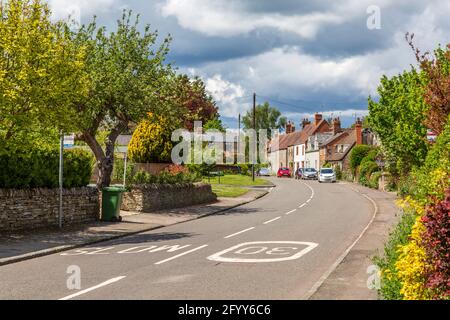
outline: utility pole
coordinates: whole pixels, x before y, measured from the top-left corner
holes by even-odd
[[[240,143],[241,125],[241,115],[239,112],[238,119],[238,131],[237,142],[236,159],[236,164],[239,164],[239,159],[240,147]],[[245,156],[245,151],[244,154]]]
[[[62,228],[63,220],[63,162],[64,142],[64,135],[63,130],[60,130],[60,140],[59,169],[59,211],[58,222],[59,228]]]
[[[254,93],[253,96],[253,128],[255,131],[256,133],[256,93]],[[252,177],[253,183],[255,180],[255,166],[254,161],[255,159],[253,157],[252,172]],[[257,153],[257,150],[254,151]]]

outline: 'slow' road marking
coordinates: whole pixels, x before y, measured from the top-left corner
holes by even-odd
[[[253,227],[246,229],[230,235],[223,238],[227,239],[243,233],[251,230],[255,228],[256,227]]]
[[[280,216],[277,217],[271,220],[264,222],[265,225],[273,222],[280,219],[282,217]]]
[[[125,276],[121,276],[119,277],[113,278],[104,282],[100,284],[86,289],[60,299],[58,300],[69,300],[75,297],[79,296],[97,289],[108,285],[116,282],[121,280],[126,277]]]
[[[155,265],[163,264],[164,263],[178,258],[185,255],[196,251],[208,246],[209,245],[203,245],[199,247],[198,247],[180,254],[176,255],[172,257],[155,263]]]
[[[290,214],[295,212],[296,210],[297,212],[297,209],[293,209],[295,210],[292,210],[286,213],[286,215],[290,215]]]

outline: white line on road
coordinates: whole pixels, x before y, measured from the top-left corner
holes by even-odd
[[[302,208],[307,205],[307,203],[303,203],[303,204],[298,207],[301,208]]]
[[[196,251],[208,246],[209,245],[203,245],[199,247],[198,247],[180,254],[176,255],[172,257],[155,263],[155,265],[163,264],[164,263],[178,258],[185,255]]]
[[[58,300],[69,300],[73,298],[84,294],[97,289],[108,285],[116,282],[121,280],[126,277],[124,276],[120,276],[106,281],[100,284],[86,289],[60,299]]]
[[[271,220],[264,222],[265,225],[271,223],[280,219],[281,219],[281,216],[279,216]]]
[[[293,209],[295,210],[292,210],[286,213],[286,215],[290,215],[290,214],[295,212],[296,210],[297,212],[297,209]]]
[[[255,229],[255,227],[251,227],[251,228],[246,229],[230,235],[223,238],[227,239],[243,233],[249,231],[253,229]]]

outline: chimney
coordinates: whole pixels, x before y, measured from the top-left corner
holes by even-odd
[[[315,126],[317,126],[319,124],[323,117],[322,118],[322,114],[320,114],[316,113],[314,117],[315,117]]]
[[[363,144],[362,133],[362,122],[360,118],[357,118],[355,125],[356,143],[358,145],[359,145]]]
[[[286,126],[286,134],[290,134],[292,131],[292,126],[291,121],[288,121],[287,125]]]
[[[341,132],[342,132],[341,126],[341,122],[339,117],[334,119],[333,118],[332,124],[333,134],[335,135]]]
[[[312,123],[308,120],[310,119],[304,118],[306,119],[303,119],[301,125],[303,130],[307,125],[311,124]]]

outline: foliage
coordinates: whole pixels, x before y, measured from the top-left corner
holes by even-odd
[[[78,138],[86,142],[93,152],[96,158],[99,171],[99,179],[96,185],[101,188],[109,185],[114,163],[114,147],[118,136],[122,133],[127,131],[133,123],[137,123],[149,113],[157,111],[168,118],[177,119],[178,110],[166,100],[161,98],[171,92],[168,79],[173,75],[170,66],[165,65],[165,58],[168,52],[169,38],[165,39],[154,49],[158,36],[157,32],[152,32],[148,25],[141,29],[139,18],[134,16],[131,11],[125,11],[114,32],[107,32],[105,27],[98,27],[95,21],[82,27],[72,34],[72,42],[77,46],[85,49],[86,53],[83,70],[89,90],[75,99],[71,106],[77,116],[72,120],[77,126]],[[108,131],[104,147],[97,139],[98,130]]]
[[[171,139],[172,131],[176,129],[176,124],[164,116],[151,113],[149,113],[147,118],[139,123],[131,139],[128,150],[130,159],[137,163],[163,163],[171,161],[171,153],[173,146]]]
[[[343,180],[343,173],[340,166],[338,164],[335,168],[336,178],[338,180]]]
[[[424,162],[428,149],[428,145],[426,139],[427,128],[424,124],[425,117],[425,112],[429,109],[424,100],[423,96],[426,80],[422,74],[414,70],[400,74],[389,79],[385,75],[381,80],[381,84],[378,89],[380,100],[376,102],[369,98],[369,109],[370,113],[368,119],[371,128],[377,133],[380,138],[388,158],[393,159],[397,170],[400,174],[407,173],[414,165],[419,166]]]
[[[402,284],[400,292],[405,300],[425,300],[431,298],[430,291],[425,286],[425,272],[429,267],[426,260],[426,253],[422,245],[422,234],[425,229],[419,216],[412,228],[412,232],[409,238],[409,242],[399,247],[398,251],[399,255],[398,260],[395,265],[397,270],[398,277]]]
[[[123,158],[115,157],[114,162],[114,168],[112,176],[112,181],[118,183],[123,183],[124,168],[125,164],[125,159]],[[134,170],[135,170],[135,165],[136,164],[131,161],[127,160],[126,176],[126,180],[128,180],[132,178]]]
[[[423,244],[427,253],[427,264],[434,266],[427,269],[425,286],[433,291],[433,298],[438,299],[450,299],[450,188],[447,188],[445,199],[434,204],[428,206],[425,214],[421,221],[424,226],[423,235]]]
[[[157,175],[150,174],[144,171],[139,171],[127,183],[129,186],[147,184],[171,184],[192,183],[199,182],[201,179],[197,174],[193,173],[182,173],[184,172],[173,173],[165,171]]]
[[[406,39],[413,50],[417,60],[426,77],[428,82],[425,89],[424,96],[426,102],[430,107],[426,114],[427,117],[425,123],[429,127],[439,134],[445,129],[446,121],[450,113],[450,44],[447,45],[446,49],[439,48],[435,51],[435,55],[434,59],[430,57],[428,52],[421,54],[420,50],[414,46],[413,42],[414,34],[410,36],[406,33]]]
[[[270,186],[271,184],[268,180],[260,178],[255,178],[254,182],[251,177],[238,174],[233,174],[235,175],[227,175],[220,177],[220,184],[226,185],[241,186]],[[208,179],[207,177],[202,180],[206,182],[210,183],[214,185],[219,183],[219,178],[217,177],[212,177]]]
[[[168,97],[181,109],[180,114],[183,120],[183,127],[189,130],[192,130],[194,126],[194,121],[201,121],[205,125],[209,121],[218,119],[218,109],[212,97],[208,94],[204,83],[200,78],[196,77],[194,79],[190,79],[187,75],[178,75],[173,80],[172,91],[173,93]]]
[[[350,167],[354,175],[356,172],[357,167],[361,164],[361,162],[367,155],[372,149],[372,147],[367,145],[356,145],[352,150],[350,156]]]
[[[217,118],[218,119],[214,119],[210,120],[203,125],[203,129],[204,131],[211,130],[217,130],[221,132],[225,132],[226,130],[221,120]]]
[[[0,188],[20,189],[37,188],[55,188],[59,186],[59,150],[54,148],[38,148],[22,150],[2,148],[0,151]],[[64,159],[63,184],[65,188],[88,186],[92,172],[92,157],[90,152],[78,149],[64,150]]]
[[[379,170],[379,168],[377,164],[373,161],[371,155],[370,157],[370,154],[364,158],[361,162],[361,164],[359,168],[359,181],[362,185],[366,186],[370,186],[370,181],[371,175],[375,172]]]
[[[378,189],[379,185],[379,181],[383,173],[378,171],[371,174],[368,186],[373,189]]]
[[[82,71],[85,54],[83,47],[76,48],[70,40],[70,35],[64,25],[51,22],[51,14],[47,4],[39,0],[9,0],[0,4],[0,141],[2,145],[27,145],[32,146],[39,142],[50,146],[58,143],[58,129],[65,128],[75,114],[69,107],[73,98],[84,93],[87,87]]]
[[[277,129],[284,128],[287,121],[285,117],[281,117],[281,112],[277,108],[273,107],[267,102],[262,105],[257,105],[255,110],[256,114],[256,131],[263,129],[268,129],[268,138],[271,138],[272,129]],[[253,129],[253,111],[251,110],[246,113],[243,117],[242,121],[245,129]]]
[[[400,291],[402,287],[402,284],[399,278],[396,263],[400,254],[398,250],[399,246],[407,244],[414,224],[417,218],[417,214],[407,211],[403,213],[400,221],[390,233],[389,239],[384,248],[384,252],[383,256],[376,256],[374,259],[375,264],[381,269],[381,289],[378,291],[381,297],[386,300],[402,300],[404,297]]]

